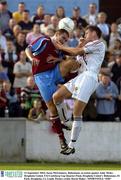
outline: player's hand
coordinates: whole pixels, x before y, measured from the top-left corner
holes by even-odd
[[[78,46],[80,48],[84,46],[85,44],[85,39],[84,38],[80,38]]]
[[[56,41],[54,41],[54,45],[57,49],[61,50],[63,46],[60,42]]]
[[[47,62],[50,63],[51,63],[55,62],[57,58],[50,54],[47,58]]]
[[[88,40],[82,37],[81,37],[79,41],[78,47],[83,47],[84,46],[89,42],[91,42],[91,40]]]
[[[85,41],[85,38],[81,37],[79,40],[79,44],[85,43],[86,39]]]
[[[38,66],[39,62],[36,58],[32,58],[32,65],[34,66]]]
[[[53,55],[50,54],[47,58],[47,62],[49,63],[53,63],[61,61],[61,59],[53,56]]]

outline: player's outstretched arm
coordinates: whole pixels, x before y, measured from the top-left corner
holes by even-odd
[[[68,53],[69,54],[74,56],[79,55],[83,55],[85,53],[84,48],[85,47],[80,47],[82,48],[78,47],[74,48],[68,47],[66,47],[58,43],[56,43],[56,48],[57,48]]]

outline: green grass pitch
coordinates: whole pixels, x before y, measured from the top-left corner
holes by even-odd
[[[62,163],[46,162],[38,163],[32,162],[34,163],[0,163],[0,170],[121,170],[121,164],[115,163],[95,163],[91,164],[75,163]]]

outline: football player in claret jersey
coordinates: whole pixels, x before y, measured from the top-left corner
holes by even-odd
[[[55,105],[53,102],[53,97],[52,99],[53,93],[57,90],[58,86],[58,84],[64,83],[64,77],[68,75],[68,73],[75,70],[79,67],[79,63],[71,59],[63,60],[64,56],[63,53],[55,48],[54,43],[56,41],[60,42],[62,44],[66,43],[68,41],[69,35],[67,31],[63,29],[61,29],[56,32],[54,37],[51,39],[48,37],[43,35],[29,45],[26,50],[26,53],[28,57],[32,62],[32,68],[35,81],[36,85],[37,85],[42,96],[50,112],[50,119],[53,125],[52,126],[54,130],[58,135],[60,140],[61,150],[65,149],[67,146],[66,140],[62,129],[64,127],[69,128],[66,126],[61,124],[61,119],[62,121],[66,120],[66,112],[64,115],[65,107],[63,102],[62,105],[60,109],[59,110],[59,115]]]
[[[80,64],[81,62],[80,72],[77,77],[76,77],[65,84],[59,90],[54,93],[53,98],[56,105],[57,103],[63,101],[65,97],[66,98],[72,97],[75,99],[74,103],[74,107],[73,114],[74,120],[72,125],[71,136],[70,141],[67,148],[60,152],[66,156],[75,152],[75,142],[77,141],[82,125],[82,114],[85,107],[88,102],[89,99],[92,94],[96,89],[99,83],[98,82],[98,76],[100,69],[102,63],[104,58],[105,52],[105,47],[104,43],[100,40],[101,34],[101,32],[99,28],[95,26],[89,26],[86,28],[85,35],[85,45],[82,47],[78,47],[74,48],[64,47],[63,45],[57,44],[56,47],[69,53],[72,55],[79,55],[77,56],[77,60]]]

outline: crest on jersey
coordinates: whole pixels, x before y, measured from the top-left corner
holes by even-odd
[[[78,87],[75,87],[75,91],[79,90],[78,89]]]

